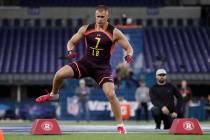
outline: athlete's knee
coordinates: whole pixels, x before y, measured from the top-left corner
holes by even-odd
[[[109,100],[114,100],[116,98],[115,91],[113,90],[108,90],[105,94]]]

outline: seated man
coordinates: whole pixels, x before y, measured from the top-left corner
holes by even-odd
[[[164,69],[158,69],[156,72],[156,83],[150,90],[150,95],[151,101],[154,106],[151,111],[155,121],[156,125],[156,129],[160,129],[161,125],[161,120],[163,120],[164,125],[164,129],[168,129],[170,128],[172,124],[173,118],[176,118],[178,113],[179,113],[182,105],[182,99],[181,95],[177,89],[172,85],[173,84],[167,83],[167,79],[166,72]],[[173,97],[176,97],[176,101],[177,103],[175,106],[175,98]]]

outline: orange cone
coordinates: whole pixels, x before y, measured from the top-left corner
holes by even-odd
[[[0,140],[4,140],[4,137],[3,130],[0,129]]]

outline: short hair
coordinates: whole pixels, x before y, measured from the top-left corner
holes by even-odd
[[[108,7],[105,5],[97,5],[96,10],[102,11],[105,10],[103,11],[108,11]]]

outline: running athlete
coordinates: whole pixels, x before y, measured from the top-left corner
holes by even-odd
[[[103,90],[111,105],[111,107],[117,123],[118,123],[117,127],[117,131],[121,134],[126,134],[126,129],[123,122],[121,113],[120,104],[115,94],[114,86],[110,62],[111,53],[115,43],[118,42],[122,48],[126,51],[126,56],[124,57],[127,63],[131,64],[132,60],[133,50],[130,44],[126,38],[121,31],[114,27],[108,22],[109,16],[109,12],[107,7],[103,5],[96,6],[95,17],[96,20],[94,24],[85,25],[80,28],[76,34],[74,34],[67,44],[68,56],[71,59],[76,57],[76,53],[74,51],[76,45],[84,38],[85,40],[85,46],[87,50],[83,58],[79,61],[74,62],[64,66],[56,72],[53,80],[52,91],[45,95],[41,96],[36,99],[36,102],[43,103],[47,101],[60,99],[58,92],[62,84],[64,79],[69,78],[74,78],[79,79],[85,77],[92,77],[98,84]]]

